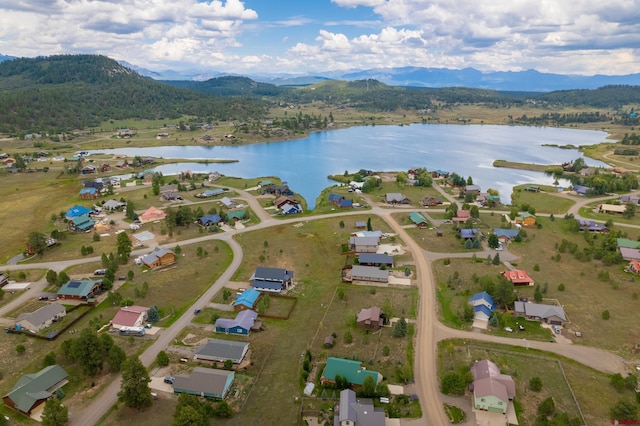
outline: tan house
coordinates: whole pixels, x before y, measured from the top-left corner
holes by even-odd
[[[175,263],[175,253],[168,249],[156,247],[152,252],[145,256],[141,260],[142,264],[146,266],[151,269],[172,264]]]
[[[66,310],[64,306],[59,303],[53,303],[44,306],[34,312],[28,313],[23,313],[18,316],[16,320],[16,328],[23,328],[33,333],[36,333],[48,327],[53,323],[63,318],[66,314]]]

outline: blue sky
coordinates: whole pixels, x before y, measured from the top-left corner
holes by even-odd
[[[203,70],[244,74],[317,74],[362,69],[404,66],[462,68],[473,67],[483,71],[515,71],[534,69],[543,72],[587,75],[640,73],[640,0],[413,0],[5,0],[0,3],[0,54],[31,57],[41,55],[87,53],[101,54],[153,70]]]

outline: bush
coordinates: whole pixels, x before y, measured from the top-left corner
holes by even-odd
[[[610,312],[607,310],[606,310],[602,312],[602,319],[605,320],[609,320],[610,318]]]
[[[562,291],[561,292],[565,290],[565,285],[562,283],[561,282],[558,286],[558,291]]]
[[[347,344],[351,344],[353,341],[353,337],[351,333],[352,332],[347,331],[344,336],[344,343]]]
[[[21,355],[22,354],[26,352],[26,348],[23,344],[20,344],[16,345],[16,352]]]
[[[159,366],[168,366],[170,361],[168,354],[164,351],[160,351],[157,356],[156,360]]]
[[[543,387],[542,381],[538,376],[531,378],[529,382],[529,387],[532,391],[539,392],[542,390],[542,385]]]

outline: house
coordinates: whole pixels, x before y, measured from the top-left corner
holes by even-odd
[[[508,375],[501,374],[498,366],[489,360],[483,360],[475,362],[471,368],[471,372],[474,378],[473,386],[473,396],[475,409],[497,413],[506,414],[509,401],[513,400],[515,396],[515,384],[512,377]]]
[[[343,198],[337,205],[337,207],[342,208],[353,208],[354,206],[353,201],[354,200],[350,199]]]
[[[466,240],[474,239],[478,233],[480,231],[479,230],[475,228],[467,229],[464,228],[459,230],[459,233],[460,237]]]
[[[156,137],[158,139],[166,139],[170,137],[170,134],[166,132],[160,132],[162,133],[158,133]]]
[[[366,229],[367,227],[367,226],[366,222],[362,221],[358,221],[354,223],[354,227],[357,229]]]
[[[412,212],[409,214],[409,218],[417,227],[421,228],[425,228],[429,225],[427,220],[421,213],[417,212]]]
[[[58,299],[68,299],[85,301],[89,301],[96,295],[100,294],[102,291],[102,280],[95,280],[85,279],[83,280],[71,280],[61,286],[57,293]]]
[[[0,273],[0,288],[5,286],[9,281],[9,276],[8,274]]]
[[[222,220],[220,216],[221,215],[215,214],[213,215],[203,216],[197,220],[197,223],[202,226],[206,228],[212,225],[216,225],[223,221]]]
[[[374,266],[379,267],[383,265],[386,267],[393,267],[393,257],[387,254],[369,253],[358,253],[358,264],[365,266]]]
[[[640,241],[632,240],[624,238],[617,238],[616,241],[618,248],[624,247],[634,249],[640,249]]]
[[[452,221],[457,222],[465,222],[470,219],[472,218],[470,210],[457,210],[456,213],[455,217],[452,218]]]
[[[121,160],[115,163],[114,167],[118,169],[125,169],[129,167],[129,164],[127,160],[125,159],[123,160]]]
[[[399,193],[386,193],[385,196],[385,201],[386,203],[395,205],[398,204],[410,204],[410,200],[403,194]]]
[[[139,215],[139,219],[142,223],[146,223],[164,219],[166,218],[165,212],[158,208],[151,206],[146,211]]]
[[[379,307],[374,306],[369,308],[363,309],[358,313],[357,318],[357,327],[367,330],[378,330],[383,327],[385,320],[384,314]]]
[[[72,217],[68,222],[68,230],[76,232],[85,232],[90,230],[94,227],[94,223],[92,219],[87,215],[81,215],[83,216]]]
[[[330,195],[329,193],[328,199],[329,203],[337,206],[345,197],[341,195],[332,193]]]
[[[250,279],[252,285],[254,289],[261,291],[278,293],[282,291],[286,291],[293,283],[294,272],[286,269],[265,267],[257,267]]]
[[[518,301],[514,301],[514,308],[516,316],[525,317],[528,319],[544,322],[554,325],[562,325],[568,321],[564,310],[561,306],[541,304]]]
[[[236,299],[233,304],[235,310],[240,311],[248,309],[253,309],[257,300],[261,294],[259,291],[252,288],[250,288],[237,295]]]
[[[83,199],[97,199],[99,195],[99,193],[97,189],[92,187],[93,188],[85,188],[81,189],[79,193],[79,197]]]
[[[615,213],[620,214],[625,213],[626,209],[626,205],[622,205],[606,204],[604,203],[599,205],[599,212],[604,213]]]
[[[208,198],[223,194],[225,192],[222,188],[218,188],[216,189],[208,189],[201,193],[194,195],[198,198]]]
[[[51,398],[57,390],[66,384],[68,375],[64,369],[58,365],[51,365],[34,374],[29,374],[23,375],[13,387],[10,392],[3,397],[3,401],[6,406],[22,413],[28,416],[37,408]]]
[[[469,304],[473,305],[474,311],[474,318],[478,320],[488,321],[493,313],[497,307],[494,300],[492,296],[484,291],[479,293],[474,294],[469,300]]]
[[[99,168],[100,172],[104,173],[106,172],[110,172],[111,170],[111,166],[107,163],[102,163]]]
[[[367,369],[361,366],[362,362],[358,361],[333,357],[328,357],[321,379],[321,383],[326,384],[335,384],[335,379],[337,375],[339,375],[346,379],[351,386],[357,388],[361,386],[366,378],[370,376],[374,379],[374,383],[379,384],[382,380],[382,375],[375,371]]]
[[[357,232],[352,232],[350,236],[355,237],[371,237],[375,238],[379,241],[383,236],[384,235],[382,231],[355,231]]]
[[[466,185],[463,189],[463,193],[466,195],[471,195],[475,196],[479,195],[481,191],[481,187],[478,185]]]
[[[501,204],[501,200],[499,195],[492,195],[488,193],[481,193],[477,196],[476,200],[479,205],[483,207],[495,207],[500,205]]]
[[[600,233],[605,232],[605,233],[610,231],[608,227],[606,225],[597,223],[596,222],[592,220],[588,220],[580,219],[579,221],[580,227],[580,231],[598,232]]]
[[[221,399],[225,398],[233,382],[235,375],[233,371],[224,370],[201,367],[195,367],[191,374],[187,375],[177,375],[173,384],[174,393],[186,393],[202,397]]]
[[[299,202],[297,199],[287,196],[280,196],[274,200],[274,206],[279,209],[286,204],[293,204],[291,205],[299,204]]]
[[[632,260],[639,260],[640,262],[640,249],[636,249],[624,247],[619,246],[618,249],[620,252],[622,256],[623,260],[631,261]]]
[[[142,264],[151,269],[172,264],[175,263],[175,253],[169,249],[158,247],[156,247],[152,252],[142,257],[141,260]]]
[[[18,316],[16,320],[16,328],[22,328],[28,330],[33,333],[37,333],[43,329],[48,327],[54,322],[58,321],[66,315],[66,310],[64,306],[58,303],[51,303],[53,304],[48,304],[31,313],[23,313]]]
[[[361,282],[373,282],[388,283],[389,279],[389,271],[380,269],[380,268],[372,266],[353,265],[351,272],[351,280]]]
[[[82,175],[93,174],[97,173],[97,169],[96,166],[91,165],[87,165],[81,168],[81,173]]]
[[[302,213],[303,210],[300,204],[292,204],[286,203],[280,207],[282,214],[286,215]]]
[[[133,130],[129,129],[117,129],[117,136],[120,137],[130,137],[136,133]]]
[[[71,218],[84,215],[87,215],[92,211],[88,209],[78,205],[71,207],[65,214],[65,218],[70,220]]]
[[[126,206],[126,203],[116,200],[113,199],[106,201],[102,206],[103,209],[111,211],[121,209]]]
[[[359,253],[373,253],[377,252],[379,241],[379,237],[365,237],[351,236],[349,240],[349,244],[350,250]]]
[[[227,221],[230,223],[234,223],[238,221],[242,220],[246,218],[246,211],[244,210],[239,210],[232,212],[230,211],[226,213]]]
[[[237,202],[234,200],[228,197],[224,197],[219,201],[228,209],[232,209],[236,207],[237,206]]]
[[[519,230],[505,229],[498,228],[494,228],[493,233],[497,236],[499,241],[503,244],[505,245],[516,239],[519,233]]]
[[[527,212],[525,212],[520,215],[515,217],[514,222],[524,227],[536,227],[537,223],[536,218],[535,216]]]
[[[537,185],[526,185],[524,189],[525,191],[532,192],[536,192],[534,193],[540,192],[540,187]]]
[[[161,194],[161,199],[165,201],[174,202],[179,201],[183,201],[183,198],[178,191],[166,191]]]
[[[350,389],[345,389],[340,392],[340,400],[339,404],[334,410],[334,426],[385,426],[385,412],[383,408],[375,408],[371,399],[363,399],[356,398],[356,393]]]
[[[640,197],[636,195],[632,194],[628,195],[622,195],[619,199],[619,203],[622,204],[632,203],[632,204],[636,205],[640,204]]]
[[[111,321],[111,327],[118,330],[123,327],[142,327],[147,319],[149,308],[141,306],[133,305],[124,307],[119,310]]]
[[[439,205],[443,204],[443,199],[438,197],[431,196],[427,196],[421,200],[422,205],[426,207],[430,207]]]
[[[162,185],[159,189],[159,193],[162,194],[172,192],[177,192],[178,190],[178,185],[176,184],[165,184],[167,185]]]
[[[576,193],[577,195],[582,196],[586,196],[591,189],[591,188],[586,186],[580,185],[573,185],[573,189]]]
[[[213,339],[209,339],[208,342],[199,348],[194,356],[195,360],[223,362],[230,359],[235,365],[241,363],[245,356],[249,348],[249,343],[227,340]]]
[[[207,178],[209,182],[213,182],[219,179],[221,175],[220,174],[219,172],[215,171],[210,173],[209,172],[208,178]]]
[[[637,260],[632,260],[628,263],[630,264],[625,268],[625,271],[634,273],[635,274],[640,274],[640,262]]]
[[[215,321],[215,332],[242,335],[248,335],[253,327],[258,315],[255,311],[248,309],[237,312],[235,319],[219,318]]]
[[[432,178],[449,178],[450,174],[448,171],[439,170],[435,170],[431,172]]]
[[[522,270],[509,270],[501,272],[503,276],[514,284],[514,286],[534,286],[534,280],[528,275],[526,271]]]

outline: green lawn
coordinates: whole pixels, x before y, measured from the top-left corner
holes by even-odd
[[[568,210],[575,202],[569,199],[552,195],[550,194],[557,191],[554,187],[546,186],[540,186],[541,190],[540,192],[535,192],[525,191],[524,188],[529,185],[521,185],[514,188],[512,195],[512,203],[519,206],[526,204],[534,207],[537,213],[545,213],[558,215],[566,213]]]

